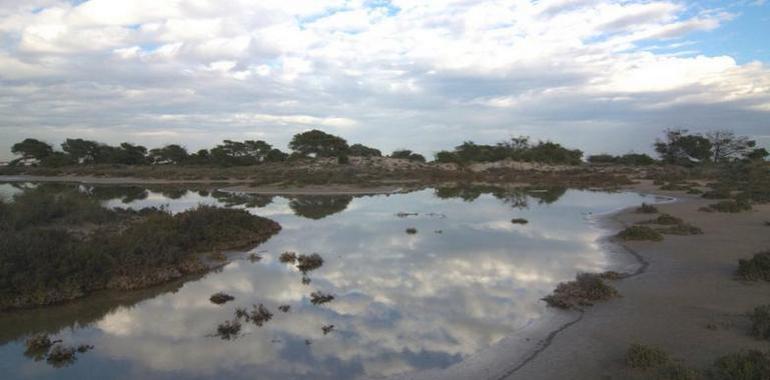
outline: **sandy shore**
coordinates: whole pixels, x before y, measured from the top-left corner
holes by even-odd
[[[623,360],[629,344],[634,342],[661,347],[688,366],[702,369],[707,367],[719,356],[746,349],[767,349],[767,343],[748,336],[750,323],[745,314],[756,306],[770,302],[770,283],[744,283],[732,279],[738,260],[770,248],[770,228],[763,223],[770,219],[770,205],[756,206],[753,211],[738,214],[702,213],[697,209],[713,202],[676,193],[658,191],[647,183],[628,190],[680,197],[677,202],[657,206],[661,211],[681,218],[703,229],[704,235],[686,236],[667,236],[663,242],[641,242],[623,243],[624,247],[647,263],[642,274],[613,283],[623,297],[587,309],[580,321],[555,334],[547,347],[518,368],[512,367],[501,379],[644,379],[646,374],[627,369]],[[610,217],[618,228],[648,219],[650,215],[639,215],[630,210],[625,210]]]

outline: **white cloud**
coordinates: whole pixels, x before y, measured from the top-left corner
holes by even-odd
[[[738,133],[758,134],[770,104],[767,87],[770,70],[761,62],[742,64],[729,55],[703,55],[691,32],[714,30],[738,17],[737,9],[697,9],[678,1],[414,1],[393,0],[390,7],[373,8],[358,0],[286,1],[141,0],[128,2],[90,0],[76,6],[66,1],[38,1],[23,5],[0,0],[0,76],[9,83],[0,90],[0,115],[8,126],[0,128],[4,140],[46,133],[44,127],[89,126],[111,141],[135,137],[125,132],[127,126],[157,130],[200,128],[192,120],[211,120],[212,136],[245,137],[243,126],[249,123],[281,146],[300,127],[348,128],[346,138],[393,150],[408,141],[425,153],[469,139],[493,140],[522,132],[549,139],[593,122],[621,149],[645,150],[637,136],[630,140],[624,130],[633,125],[650,140],[662,127],[687,123],[708,113],[745,115],[731,121]],[[116,101],[111,96],[114,88],[133,90],[133,96]],[[722,127],[719,116],[713,122],[695,123],[701,128]],[[189,94],[174,98],[157,97],[166,91]],[[161,115],[181,115],[186,122],[164,120]],[[17,86],[36,89],[31,92],[14,92]],[[133,125],[139,120],[151,120],[152,125]],[[221,115],[251,115],[244,120]],[[0,142],[1,158],[8,148]]]

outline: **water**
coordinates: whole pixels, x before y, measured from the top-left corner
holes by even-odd
[[[618,256],[603,249],[600,240],[605,232],[595,226],[592,215],[656,200],[635,193],[606,193],[552,189],[546,192],[508,192],[494,189],[430,190],[388,196],[354,197],[254,197],[182,190],[158,192],[139,188],[80,187],[114,207],[164,206],[176,213],[201,203],[245,207],[256,214],[277,220],[284,230],[253,251],[229,253],[233,261],[217,272],[141,291],[118,293],[103,292],[66,305],[0,315],[0,371],[4,378],[127,378],[160,379],[182,378],[350,379],[385,376],[424,369],[445,368],[493,344],[551,312],[538,300],[552,291],[558,282],[573,279],[576,273],[608,270]],[[71,365],[59,369],[24,356],[23,337],[41,331],[53,333],[71,344],[89,343],[96,347]],[[224,340],[214,336],[218,324],[233,318],[234,309],[263,303],[275,316],[261,327],[246,323],[237,339]],[[309,273],[310,284],[303,284],[301,272],[277,259],[284,250],[302,254],[319,253],[325,260],[323,267]],[[325,305],[312,305],[309,295],[316,290],[333,294],[337,298]],[[211,304],[208,297],[219,290],[235,296],[235,301],[220,305]],[[0,194],[19,192],[8,185],[0,185]],[[512,225],[513,217],[529,219],[528,225]],[[248,253],[260,254],[261,261],[251,262]],[[278,305],[291,305],[289,313],[279,312]],[[321,327],[331,325],[335,328],[325,335]],[[417,228],[417,234],[406,234],[406,228]],[[399,218],[398,212],[419,213]]]

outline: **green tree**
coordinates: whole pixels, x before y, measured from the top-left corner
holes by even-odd
[[[390,156],[392,158],[402,159],[406,159],[412,161],[424,162],[426,161],[425,157],[420,154],[410,151],[412,150],[403,149],[397,150],[393,152]]]
[[[355,144],[350,146],[348,154],[351,156],[360,157],[381,157],[382,155],[381,151],[377,149],[373,148],[360,144]]]
[[[711,145],[711,160],[716,163],[742,158],[753,151],[756,146],[756,141],[750,139],[744,136],[736,136],[734,132],[727,130],[719,130],[709,132],[705,135]]]
[[[99,143],[95,141],[80,139],[66,139],[64,143],[61,145],[64,152],[68,153],[72,158],[74,160],[79,163],[95,163],[99,157],[104,155],[104,151]]]
[[[175,144],[171,144],[163,147],[150,150],[149,155],[151,161],[156,164],[177,164],[185,162],[189,157],[189,155],[185,148]]]
[[[290,149],[305,156],[313,155],[316,157],[335,157],[342,153],[347,153],[349,148],[347,142],[343,138],[329,134],[319,130],[313,130],[294,135],[289,145]]]
[[[658,139],[654,145],[656,151],[665,163],[681,165],[690,165],[697,162],[702,162],[710,160],[712,154],[711,150],[712,146],[710,140],[698,134],[689,134],[688,130],[682,129],[670,129],[665,131],[665,135],[664,139]]]
[[[27,138],[21,142],[14,144],[11,149],[12,154],[21,155],[24,160],[34,159],[39,161],[54,154],[52,146],[44,142],[35,139]]]

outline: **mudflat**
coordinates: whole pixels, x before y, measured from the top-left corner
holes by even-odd
[[[647,265],[644,271],[635,276],[612,282],[622,297],[586,308],[580,321],[558,333],[547,347],[521,367],[507,374],[504,379],[640,379],[650,375],[627,367],[623,359],[631,342],[660,347],[689,367],[706,369],[717,357],[747,349],[767,349],[767,342],[749,336],[750,322],[746,314],[758,305],[770,303],[770,283],[737,281],[734,275],[739,259],[749,258],[758,252],[770,249],[770,228],[764,224],[770,217],[770,205],[756,205],[752,211],[734,214],[701,212],[699,208],[714,202],[677,193],[658,191],[646,182],[628,189],[678,197],[676,202],[658,205],[660,212],[673,215],[703,229],[704,235],[679,236],[667,235],[662,242],[622,242],[623,247],[636,255]],[[610,217],[618,229],[649,219],[650,215],[637,214],[632,210],[625,210]]]

